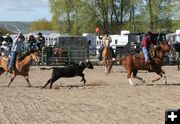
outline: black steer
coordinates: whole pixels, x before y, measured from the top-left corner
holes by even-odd
[[[71,77],[80,76],[82,77],[81,81],[85,81],[84,82],[85,85],[86,81],[84,77],[84,73],[81,72],[83,72],[85,68],[92,69],[94,68],[90,61],[88,60],[84,61],[80,61],[79,64],[76,64],[70,65],[66,67],[58,68],[60,67],[44,68],[39,68],[42,70],[48,70],[53,69],[51,78],[47,81],[47,83],[42,87],[45,88],[50,82],[50,90],[52,87],[53,83],[57,80],[62,77],[68,77],[66,78]]]

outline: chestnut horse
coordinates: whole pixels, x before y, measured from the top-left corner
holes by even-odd
[[[104,48],[102,52],[102,59],[101,63],[105,66],[105,72],[109,73],[109,71],[110,71],[108,66],[109,66],[112,60],[112,51],[108,46],[104,46]]]
[[[4,72],[8,72],[12,74],[11,77],[10,81],[8,85],[8,87],[9,87],[17,75],[21,75],[24,76],[25,79],[28,84],[29,87],[31,87],[31,85],[29,81],[29,74],[28,74],[30,69],[30,65],[31,65],[33,61],[38,61],[39,53],[37,50],[33,50],[29,52],[23,56],[20,60],[16,60],[16,67],[14,71],[9,70],[8,66],[7,65],[8,61],[7,63],[8,57],[0,57],[0,77]]]
[[[167,42],[163,42],[156,48],[152,48],[153,55],[151,59],[151,63],[146,63],[143,54],[138,54],[134,55],[130,54],[124,58],[120,59],[119,62],[121,62],[123,66],[127,72],[127,77],[131,85],[134,85],[131,79],[131,77],[136,78],[140,80],[144,83],[145,83],[145,80],[142,78],[137,76],[138,70],[147,70],[151,72],[155,72],[159,77],[152,80],[152,82],[158,81],[160,78],[164,77],[164,83],[167,84],[167,80],[166,78],[165,71],[161,68],[162,64],[163,58],[166,52],[172,52],[174,54],[175,52],[172,46]]]

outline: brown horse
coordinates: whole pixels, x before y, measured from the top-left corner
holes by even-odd
[[[164,82],[166,85],[167,81],[165,73],[165,71],[161,68],[162,64],[163,58],[166,52],[172,52],[174,54],[175,51],[174,50],[172,46],[166,42],[162,42],[157,48],[153,48],[152,50],[153,55],[151,61],[151,63],[146,63],[143,54],[138,54],[134,55],[130,54],[124,58],[120,59],[119,62],[121,62],[123,66],[127,72],[127,77],[131,85],[134,85],[131,79],[131,77],[136,78],[140,80],[144,83],[145,83],[145,80],[142,78],[137,76],[138,70],[147,70],[151,72],[155,72],[159,77],[152,80],[152,82],[158,81],[160,78],[164,77]]]
[[[21,59],[22,60],[17,60],[16,63],[16,67],[14,71],[9,70],[8,66],[7,65],[8,62],[7,61],[8,57],[4,58],[6,57],[0,57],[0,77],[4,72],[8,72],[12,74],[11,77],[10,81],[8,85],[8,87],[9,87],[17,75],[21,75],[24,76],[24,77],[27,82],[29,87],[31,87],[31,85],[29,81],[29,74],[28,74],[30,69],[30,65],[31,65],[33,61],[38,61],[39,53],[37,50],[33,50],[23,56]]]
[[[108,67],[110,64],[112,60],[112,50],[107,46],[105,46],[102,52],[102,59],[101,63],[105,66],[105,72],[108,73],[110,72],[109,67]]]

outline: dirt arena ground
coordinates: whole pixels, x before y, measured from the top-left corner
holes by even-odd
[[[9,81],[8,75],[2,75],[0,81],[0,124],[153,124],[163,124],[165,120],[165,110],[169,108],[173,108],[175,109],[180,108],[180,71],[176,71],[177,66],[163,66],[163,68],[166,72],[168,81],[168,85],[164,85],[162,78],[160,81],[153,83],[150,81],[157,75],[154,73],[149,73],[142,71],[138,73],[139,76],[144,77],[146,81],[145,85],[134,78],[133,82],[139,85],[131,87],[126,78],[126,73],[123,72],[122,66],[113,66],[112,72],[108,77],[104,72],[104,68],[96,65],[94,70],[86,70],[84,71],[87,82],[85,86],[82,85],[80,77],[61,79],[55,83],[52,90],[48,89],[40,89],[46,82],[50,78],[51,70],[45,70],[41,71],[38,67],[32,67],[30,74],[30,80],[33,87],[29,89],[23,77],[19,76],[15,79],[10,88],[6,87]]]

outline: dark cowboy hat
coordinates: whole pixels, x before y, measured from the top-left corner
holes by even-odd
[[[36,35],[42,35],[42,33],[40,32]]]

